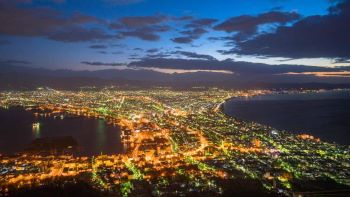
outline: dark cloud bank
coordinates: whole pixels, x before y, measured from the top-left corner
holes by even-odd
[[[244,55],[256,55],[277,57],[298,58],[317,58],[321,57],[326,58],[335,58],[350,59],[350,1],[347,0],[329,8],[329,14],[322,16],[310,16],[302,19],[291,26],[282,26],[277,28],[276,32],[272,33],[263,34],[246,41],[236,43],[238,46],[227,51],[223,51],[224,54],[238,53]]]

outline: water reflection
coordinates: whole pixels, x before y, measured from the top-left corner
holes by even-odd
[[[106,140],[106,129],[105,124],[106,124],[104,120],[100,119],[97,121],[96,134],[97,140],[95,146],[96,146],[96,150],[101,150],[101,154],[103,153],[102,150],[105,150]]]
[[[26,111],[22,108],[18,107],[13,107],[8,109],[0,108],[0,123],[1,127],[0,132],[0,153],[11,154],[24,150],[34,139],[46,137],[53,137],[72,136],[78,143],[81,155],[91,155],[108,154],[122,153],[123,147],[120,137],[120,131],[119,127],[115,127],[107,124],[105,120],[101,119],[97,119],[80,117],[74,117],[67,115],[63,116],[59,115],[55,117],[38,113],[36,114],[32,112]]]
[[[35,123],[33,123],[32,128],[33,135],[34,139],[40,138],[41,136],[41,132],[40,128],[41,126],[39,122]]]

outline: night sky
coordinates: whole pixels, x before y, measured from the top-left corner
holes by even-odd
[[[0,0],[0,64],[20,65],[53,69],[90,70],[113,68],[119,69],[132,68],[147,68],[158,71],[167,72],[178,69],[190,71],[201,70],[231,72],[228,68],[230,63],[261,63],[271,65],[282,64],[327,67],[350,66],[350,1],[320,0],[216,0],[71,0]],[[293,74],[294,72],[287,70],[284,72]],[[350,76],[348,72],[345,77]]]

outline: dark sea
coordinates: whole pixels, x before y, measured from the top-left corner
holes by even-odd
[[[106,154],[121,153],[123,149],[120,137],[120,128],[108,124],[102,119],[98,119],[79,117],[64,117],[62,120],[61,117],[35,117],[32,112],[26,111],[20,107],[13,107],[8,109],[0,108],[0,153],[7,154],[13,154],[17,152],[22,151],[36,138],[70,136],[74,138],[78,143],[80,150],[79,154],[88,156],[97,155],[102,153]],[[40,127],[33,128],[33,123],[39,123]]]
[[[261,124],[268,125],[281,130],[286,130],[295,134],[304,133],[311,134],[319,138],[324,141],[333,142],[344,145],[350,145],[350,90],[333,90],[331,91],[327,91],[307,93],[275,94],[258,96],[247,98],[235,98],[228,101],[224,104],[224,109],[225,113],[233,117],[243,120],[256,122]]]

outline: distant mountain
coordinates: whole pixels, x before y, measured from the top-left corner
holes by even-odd
[[[0,65],[0,90],[15,89],[34,89],[40,86],[47,86],[58,89],[75,89],[81,87],[91,86],[100,87],[114,85],[114,86],[133,87],[170,86],[180,88],[185,88],[195,86],[213,86],[225,88],[296,88],[300,87],[311,88],[323,88],[346,87],[350,87],[350,78],[341,79],[337,78],[322,78],[310,76],[305,76],[295,75],[291,76],[270,74],[231,74],[208,72],[180,73],[169,74],[148,70],[138,69],[140,70],[128,69],[123,70],[111,69],[92,71],[53,70],[41,68],[33,68],[24,66],[8,65]]]

